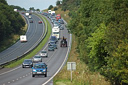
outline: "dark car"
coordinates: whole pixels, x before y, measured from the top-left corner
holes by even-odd
[[[55,36],[51,36],[50,38],[50,42],[54,42],[57,43],[58,41],[57,37]]]
[[[59,19],[58,21],[60,24],[64,24],[64,23],[63,19]]]
[[[22,68],[27,67],[33,67],[33,63],[31,59],[25,59],[22,64]]]
[[[57,48],[57,44],[55,42],[51,41],[50,40],[49,45],[52,45],[56,50]]]
[[[33,20],[30,20],[30,23],[33,23]]]
[[[32,67],[32,77],[35,77],[35,75],[45,75],[46,78],[47,76],[47,65],[44,63],[40,62],[36,64]]]

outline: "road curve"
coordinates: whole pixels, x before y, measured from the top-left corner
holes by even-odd
[[[31,68],[21,68],[21,66],[18,67],[11,71],[5,73],[1,73],[0,76],[0,85],[44,85],[44,84],[46,85],[48,80],[49,82],[50,80],[48,79],[51,79],[56,73],[57,72],[60,70],[65,62],[66,59],[67,61],[67,56],[70,48],[71,36],[68,32],[67,29],[65,29],[61,31],[61,37],[65,36],[66,37],[68,42],[68,46],[67,48],[65,47],[60,47],[59,43],[61,42],[58,42],[58,49],[56,49],[56,50],[52,52],[48,52],[48,58],[43,58],[43,62],[45,62],[48,66],[48,75],[47,77],[41,76],[37,76],[33,78],[31,74],[32,70]],[[47,45],[46,43],[45,47],[41,48],[47,50]]]
[[[38,21],[41,20],[40,18],[34,15],[32,15],[32,19],[29,19],[25,16],[24,16],[27,20],[28,25],[28,29],[26,33],[27,38],[28,42],[24,43],[22,43],[19,41],[18,41],[13,45],[7,49],[1,52],[0,53],[0,65],[4,63],[5,62],[9,61],[18,57],[26,53],[26,51],[28,51],[41,37],[42,39],[43,34],[45,30],[44,22],[43,24],[38,24]],[[32,20],[35,22],[33,23],[29,23],[30,20]]]

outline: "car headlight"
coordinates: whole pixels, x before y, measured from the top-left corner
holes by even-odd
[[[34,72],[37,72],[35,71],[37,70],[33,69]]]
[[[42,71],[47,71],[45,69]]]

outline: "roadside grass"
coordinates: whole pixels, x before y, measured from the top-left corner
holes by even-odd
[[[72,80],[73,78],[72,82],[70,81],[71,77],[70,75],[71,75],[70,71],[67,71],[67,67],[66,63],[65,65],[61,71],[54,77],[53,81],[54,85],[110,85],[110,82],[108,81],[106,81],[105,77],[101,76],[99,73],[95,72],[91,72],[86,64],[78,58],[79,54],[76,52],[77,44],[78,44],[76,40],[74,34],[72,37],[72,45],[71,49],[67,62],[76,62],[76,69],[77,70],[73,71],[72,76],[73,74]],[[56,12],[57,14],[61,14],[66,21],[67,22],[69,22],[69,18],[70,19],[68,15],[69,11],[66,11],[66,13],[64,11],[61,11],[60,7]],[[65,13],[66,15],[65,17]]]
[[[39,17],[40,17],[44,20],[45,18],[46,22],[46,23],[44,22],[46,26],[46,24],[47,22],[48,31],[46,35],[46,36],[36,48],[31,52],[22,58],[16,61],[12,62],[10,62],[12,63],[4,67],[11,68],[16,67],[17,66],[21,64],[23,64],[21,63],[25,60],[23,59],[30,59],[31,58],[39,52],[46,43],[48,40],[51,34],[51,25],[47,19],[46,18],[39,15]]]

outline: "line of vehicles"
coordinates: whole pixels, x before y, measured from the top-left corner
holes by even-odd
[[[48,12],[43,12],[42,14],[50,19],[53,24],[52,33],[52,34],[49,40],[48,45],[48,50],[47,52],[47,50],[43,50],[41,51],[31,59],[25,59],[23,63],[22,64],[22,68],[28,67],[32,68],[32,77],[35,77],[37,75],[45,75],[43,76],[47,77],[47,67],[46,63],[42,62],[42,61],[44,57],[46,58],[48,57],[48,51],[51,51],[55,51],[53,50],[58,49],[58,44],[57,46],[59,39],[60,41],[60,47],[67,47],[67,42],[66,37],[65,39],[63,35],[63,38],[60,38],[60,30],[64,30],[64,23],[63,18],[62,20],[60,14],[56,15],[55,12],[55,11],[48,10]],[[27,14],[28,18],[30,15]],[[41,22],[37,22],[40,24],[41,24]],[[29,18],[29,19],[33,19],[31,18],[33,17]]]

